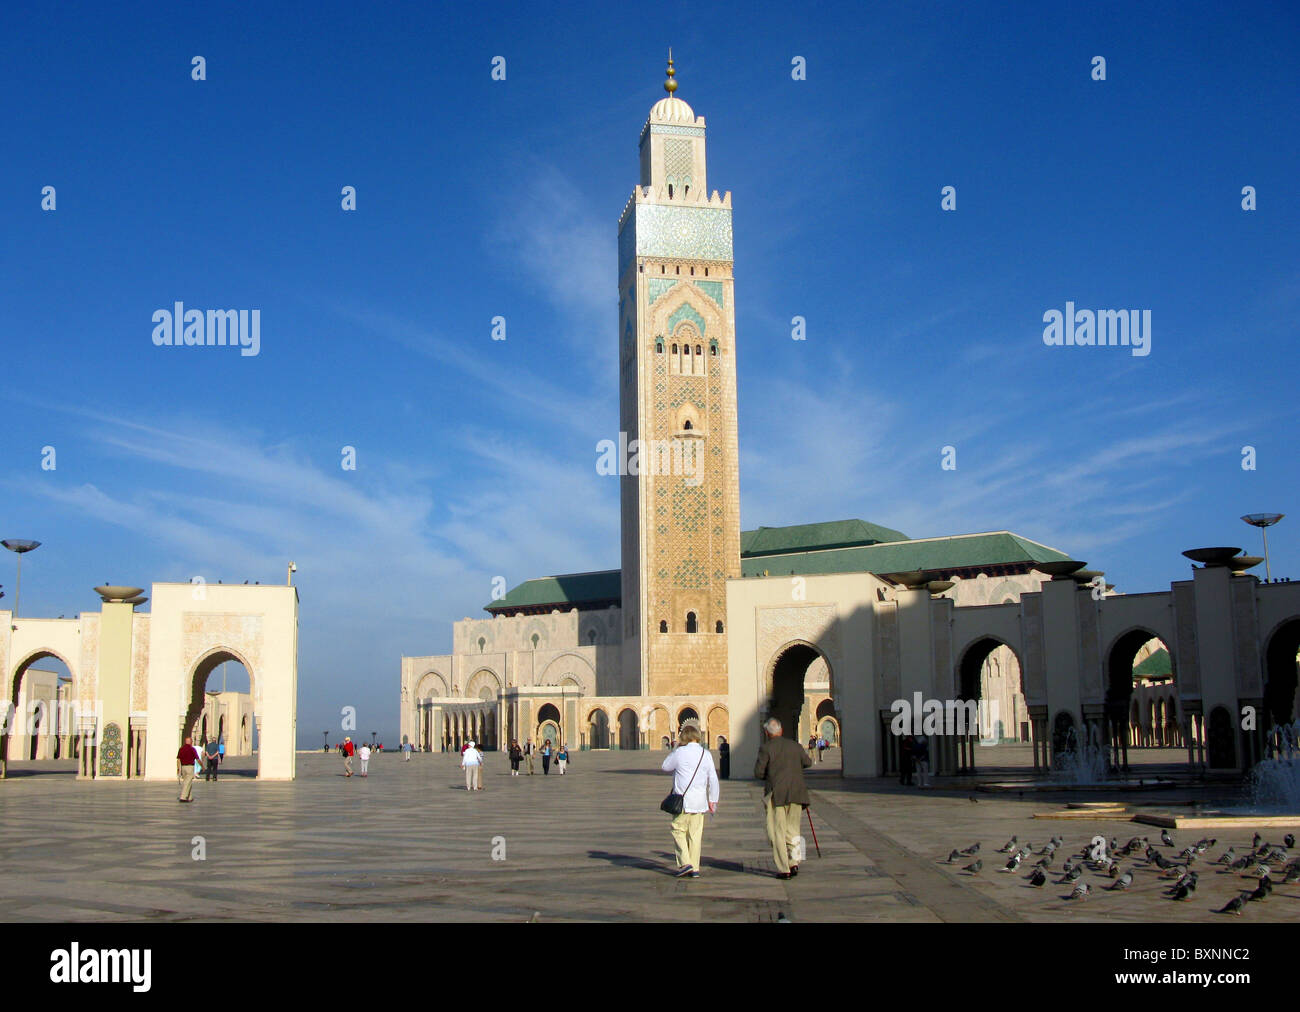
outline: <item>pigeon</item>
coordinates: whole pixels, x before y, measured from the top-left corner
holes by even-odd
[[[1250,866],[1253,861],[1253,855],[1245,855],[1232,862],[1229,866],[1232,870],[1240,871]]]
[[[948,857],[946,863],[951,864],[956,862],[961,856],[961,852],[953,848]]]
[[[1017,842],[1017,836],[1013,835],[998,851],[998,853],[1011,853],[1012,850],[1016,848]]]
[[[1230,900],[1225,906],[1216,911],[1218,913],[1240,915],[1245,901],[1244,895],[1240,895]]]
[[[1017,853],[1010,858],[1002,870],[1008,873],[1013,873],[1017,871],[1021,863],[1022,859],[1021,855]]]
[[[1293,849],[1295,846],[1295,838],[1294,834],[1289,833],[1284,836],[1283,840],[1284,846],[1288,849]]]
[[[1182,901],[1187,899],[1190,894],[1191,890],[1186,883],[1180,883],[1175,889],[1172,894],[1172,899],[1176,901]]]
[[[1118,861],[1109,865],[1108,874],[1113,880],[1119,876],[1119,866]]]
[[[1070,871],[1066,872],[1055,884],[1065,884],[1075,882],[1081,878],[1082,874],[1082,869],[1076,867]]]
[[[1141,838],[1135,836],[1128,841],[1123,849],[1128,852],[1131,853],[1140,848],[1140,845],[1146,842],[1145,838]]]
[[[1091,890],[1087,882],[1078,882],[1075,886],[1069,898],[1072,900],[1082,900],[1086,899]]]
[[[1042,868],[1037,868],[1029,878],[1030,885],[1034,887],[1041,887],[1046,883],[1047,879],[1045,874]]]
[[[1174,843],[1172,838],[1167,830],[1162,830],[1160,837],[1163,845],[1169,847],[1173,847]]]
[[[1262,901],[1271,893],[1271,882],[1267,879],[1261,879],[1259,884],[1255,890],[1248,894],[1247,899],[1251,901]]]
[[[1113,853],[1118,852],[1119,848],[1117,838],[1112,837],[1109,843],[1109,850]]]
[[[969,847],[962,850],[961,853],[968,856],[973,856],[979,853],[980,849],[980,843],[978,842]]]
[[[1131,871],[1125,873],[1117,878],[1111,885],[1106,888],[1111,891],[1122,891],[1126,890],[1132,885],[1133,879],[1133,875]]]
[[[1270,868],[1266,865],[1262,864],[1257,867],[1256,876],[1261,879],[1270,878]]]
[[[978,804],[978,799],[973,796],[969,796],[968,799],[970,803],[974,804]]]
[[[1043,868],[1050,867],[1054,859],[1054,855],[1050,853],[1048,855],[1039,859],[1035,864],[1038,867]]]
[[[1057,848],[1057,846],[1054,841],[1049,841],[1038,853],[1040,856],[1053,854]]]
[[[1229,865],[1236,857],[1234,848],[1229,847],[1220,857],[1215,863],[1221,865]]]
[[[1291,884],[1300,881],[1300,866],[1291,866],[1287,871],[1282,884]]]
[[[982,870],[983,864],[982,859],[978,859],[971,864],[964,867],[963,870],[973,874],[977,874]]]
[[[1252,849],[1258,848],[1262,844],[1263,840],[1262,836],[1257,832],[1255,832],[1253,838],[1252,844],[1251,845]]]
[[[1166,870],[1174,866],[1174,863],[1166,859],[1162,854],[1157,851],[1152,854],[1151,860],[1159,869]]]

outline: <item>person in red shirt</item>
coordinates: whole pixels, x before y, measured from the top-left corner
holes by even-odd
[[[338,748],[344,758],[345,777],[353,777],[352,758],[355,753],[355,748],[350,737],[346,737],[344,743]]]
[[[184,803],[193,801],[192,794],[192,786],[195,776],[195,766],[200,760],[199,752],[193,747],[191,737],[186,737],[177,755],[177,771],[181,786],[181,791],[178,801]]]

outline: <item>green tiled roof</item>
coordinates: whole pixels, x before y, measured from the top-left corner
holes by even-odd
[[[1172,667],[1170,655],[1166,649],[1162,647],[1155,651],[1139,664],[1134,666],[1133,673],[1134,677],[1157,678],[1166,678],[1172,676]]]
[[[918,570],[939,573],[1004,566],[1028,566],[1035,562],[1066,560],[1070,556],[1007,531],[909,541],[904,534],[859,520],[742,531],[742,577],[843,573],[868,572],[880,575]],[[615,570],[534,578],[511,589],[505,596],[484,606],[491,613],[526,608],[604,607],[621,602],[621,571]]]
[[[815,575],[837,573],[866,572],[885,574],[913,571],[942,572],[998,566],[1012,566],[1068,559],[1063,553],[1012,533],[1006,531],[920,540],[909,540],[858,547],[742,558],[742,575],[746,577],[762,576],[765,571],[771,575]]]
[[[870,545],[885,542],[899,542],[909,540],[901,532],[857,519],[769,528],[765,527],[741,533],[741,557]]]
[[[528,580],[512,589],[502,598],[484,606],[486,611],[493,612],[505,609],[551,605],[592,605],[602,603],[618,603],[621,599],[621,570],[615,570],[553,576]]]

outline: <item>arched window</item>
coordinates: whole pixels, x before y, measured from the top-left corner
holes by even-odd
[[[531,641],[534,649],[536,649],[539,643],[540,637],[538,633],[533,633],[531,637]]]
[[[688,418],[684,423],[683,428],[688,431],[693,429],[692,423]]]
[[[718,620],[715,625],[715,633],[719,634],[723,633],[724,629],[722,620]]]
[[[695,347],[695,354],[698,356],[702,355],[702,347],[698,343]]]
[[[481,653],[484,651],[486,641],[484,637],[480,637],[477,642]]]
[[[666,620],[661,620],[659,624],[659,629],[660,633],[668,633],[668,625]]]
[[[678,354],[678,344],[674,343],[671,348],[671,352],[674,356]]]
[[[590,644],[594,645],[596,641],[597,637],[597,633],[595,629],[590,629],[588,632],[588,640]]]
[[[656,354],[662,354],[664,351],[664,343],[662,339],[656,339],[655,348]]]
[[[686,618],[686,633],[697,633],[697,622],[696,613],[692,611],[687,613]]]

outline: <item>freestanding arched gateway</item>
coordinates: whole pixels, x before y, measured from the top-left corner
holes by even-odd
[[[56,726],[72,740],[80,778],[175,780],[175,759],[185,728],[194,726],[202,709],[207,674],[224,661],[236,660],[247,670],[258,738],[258,777],[285,781],[295,776],[298,599],[294,587],[196,583],[154,583],[147,599],[140,588],[100,586],[101,609],[69,619],[12,618],[12,612],[0,612],[0,669],[5,673],[7,724],[0,742],[0,777],[4,774],[4,759],[15,759],[9,728],[23,728],[28,715],[14,713],[24,673],[42,657],[61,659],[72,677],[66,690],[61,689]],[[136,610],[151,599],[150,612]]]

